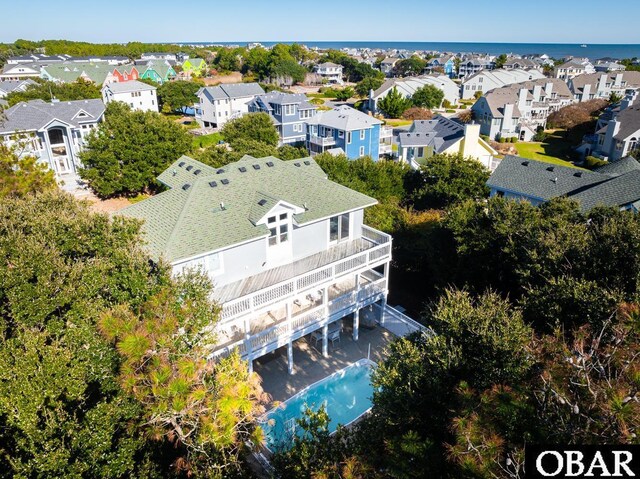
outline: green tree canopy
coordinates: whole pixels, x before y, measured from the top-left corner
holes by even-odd
[[[431,109],[438,108],[440,107],[444,99],[444,92],[440,89],[433,85],[426,85],[417,89],[412,96],[411,100],[414,106]]]
[[[15,91],[8,94],[6,99],[11,107],[19,102],[39,99],[50,102],[53,97],[61,101],[70,101],[88,99],[96,99],[101,98],[101,92],[99,87],[92,82],[80,78],[73,83],[40,82],[36,85],[29,85],[25,91]]]
[[[399,60],[394,67],[394,72],[396,76],[400,76],[402,77],[420,75],[424,70],[426,68],[427,62],[416,56],[412,56],[411,58]]]
[[[127,105],[119,102],[112,102],[107,105],[104,122],[88,138],[86,149],[81,155],[84,168],[80,170],[80,175],[87,180],[91,188],[101,197],[110,197],[118,195],[134,195],[149,189],[155,186],[155,178],[172,162],[191,149],[191,138],[181,126],[157,113],[151,112],[131,111]]]
[[[38,162],[36,158],[32,156],[19,155],[16,151],[11,149],[4,145],[0,145],[0,198],[19,196],[53,189],[57,188],[53,170],[52,172],[45,163]]]
[[[200,83],[189,81],[173,81],[166,82],[159,86],[157,90],[158,101],[162,112],[169,113],[187,107],[192,107],[198,100],[196,93],[203,85]]]
[[[356,84],[355,91],[360,97],[365,98],[369,96],[370,90],[377,90],[384,83],[384,79],[380,78],[372,77],[366,77]]]
[[[251,113],[232,120],[226,123],[221,131],[226,141],[233,147],[238,142],[242,140],[254,140],[274,147],[277,146],[279,139],[278,133],[270,117],[267,113],[260,112],[258,113]]]
[[[378,101],[377,105],[379,110],[388,118],[400,118],[405,111],[412,106],[412,101],[408,98],[406,98],[394,87],[388,94]]]

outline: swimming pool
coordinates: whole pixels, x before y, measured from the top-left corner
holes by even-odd
[[[272,450],[284,447],[291,441],[293,432],[297,426],[296,420],[302,417],[307,407],[317,410],[324,404],[330,420],[329,428],[330,432],[334,432],[339,424],[346,425],[352,422],[372,408],[371,398],[373,394],[373,388],[370,381],[372,367],[376,364],[367,359],[363,359],[309,386],[267,413],[262,423],[267,447]]]

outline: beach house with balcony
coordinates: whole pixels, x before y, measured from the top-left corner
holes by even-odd
[[[47,164],[55,173],[58,180],[70,180],[75,177],[77,169],[81,164],[78,156],[84,145],[84,138],[102,121],[105,109],[104,103],[99,99],[46,102],[42,100],[34,100],[27,102],[21,102],[6,110],[4,121],[0,121],[0,141],[7,146],[16,148],[20,154],[36,156],[39,161]]]
[[[382,128],[383,122],[374,117],[361,112],[349,106],[344,105],[332,110],[322,111],[307,120],[307,146],[312,155],[325,152],[329,150],[341,149],[349,159],[356,159],[363,156],[369,156],[375,160],[383,155],[391,153],[391,141],[392,133],[390,129]]]
[[[195,109],[195,120],[203,127],[221,127],[228,121],[232,119],[237,118],[249,112],[249,103],[260,95],[264,95],[265,93],[258,83],[239,83],[235,84],[223,84],[218,86],[201,88],[196,92],[199,102],[194,105]]]
[[[168,190],[121,210],[118,214],[143,220],[143,229],[151,257],[169,262],[175,275],[195,267],[208,274],[214,284],[213,296],[222,306],[221,319],[215,326],[217,342],[211,349],[211,359],[237,349],[252,369],[253,361],[280,348],[286,348],[289,374],[294,372],[293,342],[313,333],[320,338],[322,353],[326,358],[331,334],[336,334],[338,322],[349,315],[354,341],[358,338],[360,322],[403,321],[386,303],[391,252],[391,236],[363,225],[364,208],[376,204],[376,200],[331,181],[312,158],[284,161],[271,157],[259,159],[247,156],[222,168],[213,168],[183,155],[157,178]]]
[[[126,103],[133,110],[158,112],[157,89],[156,87],[136,80],[124,82],[115,82],[104,85],[101,91],[104,103],[106,104],[112,101],[118,101]]]
[[[317,107],[309,102],[307,96],[303,94],[292,94],[274,91],[263,95],[258,96],[249,103],[249,112],[264,112],[269,114],[278,132],[281,145],[287,144],[304,143],[306,140],[306,121],[316,115]]]
[[[341,65],[330,62],[327,62],[316,65],[313,71],[328,83],[333,84],[343,84],[343,66]]]

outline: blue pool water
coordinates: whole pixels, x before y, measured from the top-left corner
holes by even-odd
[[[292,440],[292,426],[296,420],[302,417],[307,407],[317,410],[324,404],[330,419],[330,432],[334,432],[339,424],[345,425],[352,422],[371,408],[371,400],[373,389],[370,381],[372,362],[365,359],[345,368],[314,384],[287,400],[283,404],[267,413],[266,418],[262,425],[265,434],[267,447],[272,450],[284,447]]]

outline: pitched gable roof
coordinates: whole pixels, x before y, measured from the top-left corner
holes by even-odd
[[[348,131],[359,130],[371,128],[375,125],[379,125],[384,123],[374,117],[361,112],[347,105],[343,105],[331,110],[318,112],[315,116],[307,120],[307,124],[312,125],[321,125],[340,130]]]
[[[258,159],[247,156],[237,162],[215,169],[187,157],[181,157],[158,177],[171,189],[121,210],[118,214],[144,220],[143,229],[152,257],[163,257],[172,263],[248,241],[268,236],[267,226],[254,224],[279,201],[295,205],[300,212],[293,216],[295,224],[301,225],[345,212],[370,206],[376,203],[374,199],[328,180],[322,170],[311,158],[289,161],[285,161],[272,157]]]

